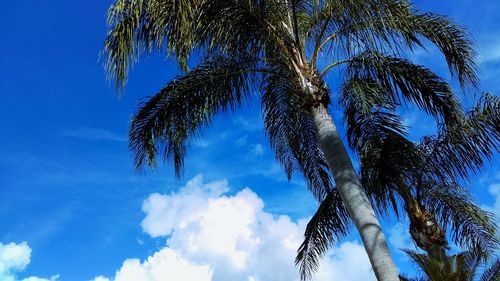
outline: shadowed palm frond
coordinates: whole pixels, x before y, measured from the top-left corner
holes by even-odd
[[[387,96],[382,86],[374,80],[354,78],[343,84],[339,101],[344,108],[344,121],[347,126],[347,136],[349,145],[361,156],[361,169],[363,185],[368,193],[375,202],[379,212],[386,213],[390,204],[398,216],[398,200],[394,190],[405,183],[408,176],[404,167],[415,165],[419,158],[412,143],[405,139],[406,132],[401,119],[395,112],[395,106]],[[403,166],[394,164],[394,159],[398,159],[398,163],[404,162]],[[394,149],[396,147],[401,149]]]
[[[471,251],[477,251],[477,256],[484,256],[494,252],[499,249],[500,244],[497,238],[495,219],[495,215],[483,210],[473,201],[471,196],[466,189],[456,184],[451,183],[445,184],[427,183],[428,187],[423,188],[422,202],[431,213],[435,215],[441,226],[445,228],[448,226],[451,228],[451,236],[455,243]]]
[[[421,163],[425,163],[415,144],[400,135],[393,134],[381,139],[374,138],[370,140],[369,145],[360,153],[361,177],[363,185],[372,199],[379,213],[387,213],[390,207],[398,217],[401,212],[401,208],[406,207],[405,202],[409,200],[414,196],[412,192],[418,175],[414,169],[426,169]]]
[[[463,88],[468,85],[477,86],[478,82],[476,65],[475,61],[476,53],[469,35],[463,28],[454,23],[447,17],[431,13],[422,13],[407,1],[392,1],[378,0],[360,1],[355,0],[351,1],[328,1],[317,12],[312,14],[311,29],[317,32],[310,32],[315,46],[311,61],[314,63],[322,48],[327,45],[334,47],[344,47],[347,55],[357,49],[368,49],[399,54],[404,48],[401,43],[412,49],[415,45],[423,47],[422,37],[428,40],[433,44],[437,46],[446,59],[451,73],[457,77]],[[332,52],[327,51],[327,56]]]
[[[369,146],[370,140],[374,139],[379,140],[383,139],[389,135],[395,134],[404,136],[406,135],[405,128],[402,124],[402,120],[395,112],[396,107],[384,90],[383,86],[374,80],[370,79],[353,78],[343,84],[340,95],[339,102],[344,108],[343,119],[347,126],[347,134],[349,145],[358,152],[362,151],[365,147]]]
[[[177,78],[166,85],[158,94],[142,105],[134,117],[130,128],[130,148],[134,152],[136,167],[140,168],[146,163],[154,167],[158,147],[164,148],[164,159],[172,160],[175,166],[176,174],[180,176],[187,141],[196,134],[201,127],[209,125],[214,115],[222,111],[232,110],[243,102],[250,94],[250,86],[255,77],[256,63],[254,59],[244,57],[237,59],[218,56],[207,60],[184,76]]]
[[[320,205],[318,209],[307,225],[304,236],[304,240],[298,250],[297,256],[295,261],[299,268],[301,280],[307,280],[311,278],[313,273],[318,269],[321,257],[326,253],[331,245],[347,234],[350,220],[349,215],[335,187]]]
[[[495,259],[497,260],[494,260],[490,267],[486,268],[481,277],[479,281],[499,281],[500,279],[500,261],[499,259]]]
[[[284,168],[289,179],[290,179],[294,171],[302,173],[309,188],[318,201],[322,201],[325,197],[332,187],[331,179],[326,161],[318,143],[314,121],[308,112],[305,111],[302,100],[300,100],[293,83],[294,79],[291,73],[279,67],[275,67],[280,75],[272,74],[266,75],[264,79],[264,94],[262,98],[262,109],[266,134],[269,138],[271,146],[275,153],[277,159]]]
[[[411,103],[417,106],[421,109],[437,118],[438,122],[444,122],[450,119],[456,119],[458,115],[464,114],[458,101],[449,85],[438,76],[428,69],[418,65],[413,64],[407,60],[384,55],[373,51],[367,51],[351,59],[347,68],[347,76],[360,79],[371,79],[377,81],[385,91],[386,95],[395,103],[400,103],[406,101]]]
[[[174,53],[185,70],[189,53],[193,47],[193,20],[196,0],[171,1],[147,0],[117,0],[108,11],[108,25],[110,29],[104,44],[103,53],[106,57],[105,67],[110,77],[115,80],[117,89],[123,88],[126,82],[129,68],[135,62],[145,53],[149,53],[155,50],[161,50],[166,46],[169,51]]]
[[[425,254],[421,254],[404,248],[403,250],[419,268],[424,274],[423,278],[419,280],[438,281],[445,280],[468,281],[475,280],[479,269],[482,265],[487,265],[487,263],[482,257],[478,256],[472,252],[465,251],[451,256],[447,256],[445,260],[439,260],[431,257]],[[488,268],[483,272],[480,281],[498,280],[498,276],[495,276],[500,268],[497,260]]]
[[[450,120],[446,126],[441,126],[437,136],[424,138],[421,146],[424,151],[429,154],[430,163],[432,164],[432,169],[444,177],[448,177],[455,181],[459,178],[468,179],[472,173],[480,171],[484,164],[485,160],[492,160],[494,153],[499,151],[500,131],[500,99],[499,97],[484,93],[475,107],[469,110],[467,115],[454,120]]]
[[[424,273],[427,276],[428,280],[442,280],[440,279],[436,279],[441,277],[443,273],[437,272],[434,268],[439,266],[439,265],[435,263],[437,262],[432,260],[432,258],[425,254],[421,254],[411,250],[407,249],[402,249],[411,259],[412,261],[418,265],[418,266]]]

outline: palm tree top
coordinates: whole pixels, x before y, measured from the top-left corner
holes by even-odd
[[[214,1],[202,0],[117,0],[108,11],[109,32],[104,44],[103,52],[109,77],[115,81],[118,89],[122,89],[126,82],[130,66],[149,53],[162,52],[178,61],[181,68],[187,71],[189,57],[195,55],[204,57],[194,68],[167,84],[154,99],[143,106],[153,106],[152,101],[168,96],[172,99],[181,92],[215,92],[218,102],[200,104],[190,112],[181,112],[193,116],[192,125],[170,133],[168,138],[150,138],[155,134],[144,135],[143,129],[153,129],[142,122],[134,124],[131,147],[136,153],[137,167],[147,163],[154,165],[155,150],[151,142],[167,142],[168,148],[163,155],[173,160],[179,175],[184,153],[184,141],[202,125],[209,123],[212,116],[222,110],[233,110],[255,89],[265,91],[266,86],[285,78],[291,89],[298,89],[309,83],[323,85],[321,76],[336,66],[346,66],[345,87],[378,87],[377,91],[387,92],[391,103],[387,107],[409,102],[440,118],[440,122],[461,109],[451,89],[446,82],[427,69],[401,57],[417,47],[423,47],[425,39],[435,44],[442,52],[451,71],[464,87],[478,84],[474,59],[475,55],[467,32],[444,16],[417,11],[408,1],[392,0],[307,1],[289,0]],[[317,69],[317,61],[319,57],[328,64],[324,69]],[[364,108],[372,107],[376,101],[361,101]],[[166,135],[167,128],[157,128],[159,134]],[[307,99],[299,95],[300,104],[308,104]],[[221,89],[227,89],[227,95],[219,96]],[[223,80],[225,84],[219,87],[213,85]],[[328,96],[321,101],[327,104]]]
[[[136,168],[140,169],[146,165],[155,167],[158,154],[173,163],[177,175],[181,176],[184,158],[189,141],[220,112],[235,110],[257,91],[261,100],[265,131],[278,160],[290,178],[295,171],[303,174],[308,186],[318,201],[332,201],[335,219],[345,221],[348,214],[331,180],[332,165],[326,159],[317,136],[317,126],[311,112],[321,107],[327,108],[331,100],[331,91],[325,82],[325,74],[336,69],[343,75],[338,98],[344,108],[344,117],[351,146],[359,154],[371,140],[394,134],[405,137],[406,129],[396,111],[397,107],[408,105],[416,107],[435,117],[436,121],[445,128],[453,128],[457,135],[463,135],[470,129],[454,125],[467,117],[449,83],[428,69],[409,60],[407,54],[429,42],[435,45],[444,56],[451,74],[458,80],[463,89],[478,87],[474,50],[468,32],[444,16],[418,11],[409,1],[397,0],[116,0],[108,12],[109,31],[103,49],[107,73],[120,91],[126,83],[130,67],[146,55],[162,51],[167,57],[175,59],[184,73],[166,84],[158,93],[142,104],[133,119],[130,132],[130,148],[134,152]],[[303,278],[310,276],[317,259],[325,252],[326,248],[303,255],[312,263],[304,263],[301,272]],[[331,241],[346,232],[345,224],[336,224],[332,230],[333,235],[322,237],[323,241]],[[486,155],[492,146],[478,141],[478,146],[465,149],[485,149],[479,155]],[[488,138],[492,132],[488,132],[480,138]]]

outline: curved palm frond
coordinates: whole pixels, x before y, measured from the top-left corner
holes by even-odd
[[[430,257],[427,255],[418,253],[414,251],[406,249],[402,250],[411,258],[413,262],[415,262],[424,273],[429,280],[446,280],[444,279],[438,279],[442,277],[443,273],[439,270],[435,270],[435,268],[439,268],[440,265],[438,261],[434,260]]]
[[[130,128],[130,148],[134,152],[136,167],[140,168],[146,163],[154,167],[158,147],[163,146],[165,159],[173,160],[175,166],[176,174],[180,175],[182,169],[186,143],[189,138],[194,136],[201,127],[209,125],[214,115],[221,111],[232,110],[241,104],[250,93],[250,85],[254,84],[256,61],[252,58],[242,57],[238,59],[219,56],[206,60],[187,74],[170,82],[156,95],[142,105],[134,117]]]
[[[489,94],[484,94],[474,108],[470,109],[467,115],[454,120],[450,120],[446,126],[441,126],[437,136],[424,138],[421,148],[427,152],[431,161],[433,171],[440,171],[442,177],[448,177],[455,181],[459,178],[468,179],[472,173],[480,171],[484,164],[485,159],[492,160],[494,153],[499,151],[500,133],[500,98]]]
[[[105,67],[110,77],[115,80],[117,89],[123,88],[126,82],[129,68],[135,62],[145,53],[149,53],[156,49],[161,50],[167,44],[168,50],[176,55],[181,65],[185,69],[189,53],[193,47],[193,20],[195,7],[197,0],[169,1],[147,0],[117,0],[108,11],[108,25],[110,29],[104,43],[103,53],[106,57]]]
[[[402,207],[409,207],[406,201],[411,201],[414,196],[412,187],[415,180],[415,168],[419,168],[426,169],[421,164],[423,159],[413,143],[400,135],[392,134],[384,138],[380,139],[375,138],[370,140],[369,146],[363,149],[360,156],[361,174],[362,183],[380,213],[385,213],[389,211],[389,206],[398,217]]]
[[[488,263],[479,256],[474,253],[466,251],[451,256],[447,256],[445,260],[437,260],[425,254],[421,254],[407,249],[402,250],[411,258],[413,262],[417,264],[420,270],[424,273],[424,277],[419,280],[438,281],[444,280],[465,281],[470,281],[475,280],[475,278],[481,265],[485,265]],[[494,274],[499,274],[500,266],[497,259],[492,265],[483,272],[480,281],[494,281],[499,280],[499,276]]]
[[[407,60],[385,55],[374,51],[367,51],[351,59],[347,67],[347,76],[353,78],[372,79],[378,82],[393,101],[399,103],[407,101],[415,105],[426,112],[436,117],[440,123],[449,119],[456,119],[458,115],[464,115],[461,107],[450,86],[438,76],[431,71],[419,65],[416,65]]]
[[[358,152],[363,151],[365,147],[369,146],[370,139],[375,138],[378,140],[384,138],[389,135],[395,134],[405,136],[406,134],[401,118],[395,113],[395,105],[387,95],[382,85],[375,80],[355,77],[344,83],[340,93],[339,102],[344,108],[343,119],[347,126],[347,134],[349,145]]]
[[[377,0],[361,1],[354,0],[350,1],[328,1],[314,16],[313,26],[320,31],[315,33],[311,33],[316,46],[312,56],[312,62],[314,62],[322,48],[328,44],[332,46],[336,43],[343,42],[337,46],[347,47],[351,45],[355,47],[350,49],[368,49],[398,53],[404,50],[404,46],[401,46],[401,42],[405,42],[406,47],[412,48],[416,45],[424,48],[421,37],[425,38],[437,46],[445,58],[452,75],[456,75],[462,87],[468,85],[477,86],[478,82],[475,59],[476,53],[469,35],[463,28],[454,23],[447,17],[431,13],[421,13],[407,1],[393,1]],[[345,53],[350,54],[349,47]]]
[[[500,279],[500,260],[498,259],[496,259],[492,264],[490,267],[486,268],[481,277],[479,281],[499,281]]]
[[[313,273],[318,269],[321,257],[325,254],[333,243],[348,233],[349,224],[350,220],[348,212],[343,203],[337,190],[334,188],[321,203],[318,209],[307,225],[304,236],[304,240],[299,248],[295,261],[299,268],[301,280],[307,280],[311,278]]]
[[[495,219],[494,214],[487,212],[478,207],[465,188],[453,183],[444,184],[426,183],[430,187],[423,188],[422,201],[429,211],[434,214],[442,227],[446,228],[448,224],[451,228],[451,236],[455,243],[471,251],[477,251],[477,256],[484,256],[494,252],[499,249],[500,244],[497,238]]]
[[[275,153],[277,159],[284,168],[289,179],[290,179],[294,171],[298,171],[302,173],[309,188],[318,201],[322,201],[325,197],[327,193],[331,191],[332,185],[326,161],[318,143],[314,121],[310,115],[305,110],[303,106],[303,102],[297,94],[297,90],[292,83],[293,79],[292,73],[283,68],[278,66],[276,69],[280,75],[272,74],[266,75],[264,79],[264,89],[265,93],[262,97],[262,109],[266,133],[269,138],[270,144]]]

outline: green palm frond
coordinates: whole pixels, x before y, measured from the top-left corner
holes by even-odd
[[[407,249],[403,250],[420,269],[424,275],[420,280],[433,281],[451,280],[456,281],[471,281],[476,280],[479,269],[482,265],[487,265],[487,262],[479,256],[472,252],[467,251],[458,253],[458,254],[447,256],[445,260],[439,260],[431,257],[425,254],[421,254]],[[497,260],[492,263],[490,267],[486,268],[479,280],[482,281],[494,281],[499,280],[500,266]]]
[[[380,139],[376,138],[370,139],[369,145],[363,149],[360,156],[361,174],[362,183],[380,213],[387,213],[391,208],[398,217],[401,212],[400,208],[404,207],[403,203],[411,199],[414,195],[412,189],[416,174],[415,169],[426,169],[421,163],[425,163],[415,144],[400,135],[392,134]]]
[[[274,74],[266,75],[264,79],[264,94],[262,98],[262,108],[266,134],[269,138],[270,144],[275,153],[277,160],[281,163],[290,179],[294,171],[302,173],[310,190],[319,201],[323,200],[332,187],[331,179],[326,161],[318,143],[314,121],[310,115],[306,112],[293,84],[289,83],[294,80],[290,72],[282,69],[279,75]]]
[[[428,187],[423,188],[422,202],[431,213],[434,214],[442,227],[450,226],[452,238],[456,244],[461,246],[471,251],[478,251],[478,255],[484,255],[494,252],[499,249],[500,244],[497,238],[495,219],[494,214],[487,212],[478,207],[467,190],[459,185],[451,183],[445,184],[427,183]]]
[[[370,140],[373,139],[379,140],[393,134],[404,136],[406,135],[405,128],[402,124],[402,120],[395,112],[395,105],[388,96],[382,85],[375,80],[371,79],[364,79],[356,77],[345,82],[342,87],[340,95],[339,102],[344,108],[344,121],[347,126],[347,134],[349,145],[358,152],[363,151],[365,147],[369,146]]]
[[[451,72],[456,75],[463,88],[467,85],[477,86],[478,82],[477,71],[477,67],[475,61],[476,53],[472,46],[473,44],[468,33],[461,27],[452,22],[449,18],[431,13],[426,13],[418,15],[410,16],[410,20],[406,21],[408,27],[412,28],[418,34],[422,35],[436,45],[441,51],[445,57]]]
[[[316,28],[316,32],[310,32],[315,44],[312,60],[313,64],[321,49],[326,46],[344,48],[346,54],[350,54],[352,50],[367,49],[377,50],[383,52],[389,51],[396,54],[405,53],[405,47],[409,47],[411,51],[415,45],[425,47],[422,38],[429,40],[432,44],[436,45],[444,56],[452,74],[456,76],[463,87],[467,85],[478,86],[477,69],[475,62],[476,53],[469,35],[464,28],[460,27],[444,16],[431,13],[422,13],[416,9],[407,1],[398,1],[374,0],[364,1],[352,0],[350,1],[327,1],[323,8],[314,14],[311,29]],[[331,51],[326,51],[326,55],[330,55]]]
[[[335,187],[320,205],[318,209],[307,225],[304,236],[304,240],[298,250],[297,256],[295,261],[299,268],[301,280],[307,280],[311,278],[313,273],[318,269],[321,257],[325,254],[333,243],[337,241],[348,233],[349,224],[350,220],[349,215]]]
[[[468,117],[471,123],[473,128],[480,134],[491,138],[497,142],[500,142],[500,97],[488,93],[484,93],[480,98],[476,105],[468,111]]]
[[[184,69],[190,51],[193,47],[192,32],[194,28],[192,22],[194,17],[193,12],[196,0],[169,1],[147,0],[117,0],[110,8],[108,12],[108,24],[110,29],[104,43],[103,53],[106,57],[105,67],[111,79],[115,80],[117,88],[121,88],[125,85],[130,66],[135,62],[145,53],[149,53],[156,49],[162,51],[166,44],[168,50],[176,55]]]
[[[489,94],[483,94],[476,106],[470,110],[466,116],[462,116],[455,120],[450,120],[445,126],[441,126],[437,136],[423,138],[422,150],[427,151],[431,160],[433,170],[455,181],[459,178],[468,179],[472,173],[480,171],[484,164],[485,160],[492,160],[494,153],[499,151],[500,131],[500,98]]]
[[[402,250],[412,259],[412,261],[418,265],[419,269],[421,269],[429,280],[446,280],[444,279],[438,279],[442,277],[443,273],[438,270],[435,270],[435,268],[439,268],[439,264],[434,260],[432,258],[425,254],[421,254],[411,250],[405,249]]]
[[[410,102],[426,112],[438,118],[438,122],[444,122],[451,118],[456,119],[456,115],[463,114],[461,107],[457,99],[450,86],[438,76],[431,71],[419,65],[416,65],[407,60],[385,55],[372,51],[367,51],[351,59],[347,68],[347,76],[352,78],[365,79],[371,79],[377,81],[382,87],[390,98],[395,102]]]
[[[159,147],[164,148],[164,158],[173,161],[177,176],[181,173],[185,151],[186,142],[197,133],[200,127],[209,125],[214,115],[222,111],[232,110],[239,106],[250,93],[249,85],[253,84],[252,79],[255,79],[256,63],[255,59],[244,57],[237,59],[218,56],[207,60],[187,74],[170,82],[156,95],[142,105],[134,117],[130,131],[130,148],[134,152],[136,167],[140,168],[147,163],[154,167],[156,162],[155,158]]]

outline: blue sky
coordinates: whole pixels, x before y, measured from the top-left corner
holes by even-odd
[[[127,144],[129,121],[139,102],[156,91],[179,72],[174,63],[158,55],[145,59],[134,67],[124,95],[119,99],[107,82],[98,55],[106,34],[105,13],[112,1],[65,1],[59,0],[37,1],[3,1],[0,5],[0,33],[3,39],[0,47],[0,182],[0,253],[17,253],[9,266],[0,254],[0,278],[15,280],[36,276],[63,281],[87,281],[101,275],[112,279],[118,270],[125,269],[124,260],[138,258],[139,266],[151,268],[154,260],[146,266],[144,260],[150,257],[169,257],[176,261],[183,260],[202,272],[210,261],[187,250],[181,236],[165,230],[157,231],[153,226],[164,221],[170,212],[153,203],[152,198],[181,205],[179,213],[192,214],[190,207],[178,203],[184,198],[198,202],[211,214],[211,202],[225,202],[229,205],[243,201],[249,204],[252,226],[243,232],[265,241],[275,241],[268,237],[285,237],[286,233],[268,231],[258,225],[289,228],[291,233],[299,233],[304,224],[301,220],[311,215],[317,207],[298,176],[288,183],[264,137],[257,101],[245,106],[236,114],[223,114],[192,144],[186,163],[186,172],[181,180],[175,179],[171,167],[161,167],[156,172],[135,173]],[[417,7],[449,16],[470,30],[478,46],[483,90],[499,94],[500,88],[497,78],[500,72],[500,4],[497,0],[469,1],[447,1],[415,1]],[[495,162],[488,165],[482,174],[476,176],[470,185],[480,204],[498,213],[500,205],[500,171]],[[336,248],[338,255],[329,257],[326,262],[332,268],[342,268],[342,262],[354,263],[354,257],[347,255],[360,249],[355,235],[351,235]],[[414,138],[433,131],[432,120],[417,112],[406,112],[405,116]],[[395,248],[409,244],[404,225],[386,222],[386,234]],[[417,53],[413,59],[430,66],[436,71],[448,75],[440,57],[431,51]],[[401,255],[395,254],[399,267],[410,274],[413,269]],[[170,222],[174,233],[182,233],[186,229],[176,222]],[[216,279],[223,275],[215,263],[210,269]],[[258,256],[264,250],[255,246],[248,251]],[[219,260],[219,256],[205,248],[208,257]],[[463,96],[464,104],[471,104],[473,96]],[[259,276],[268,276],[261,264]],[[322,276],[339,276],[324,271]],[[289,251],[286,245],[275,251]],[[236,270],[226,276],[238,276]],[[329,79],[335,89],[336,81]],[[243,192],[247,186],[251,191]]]

